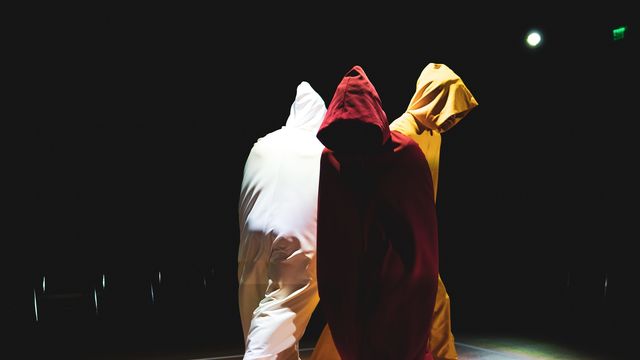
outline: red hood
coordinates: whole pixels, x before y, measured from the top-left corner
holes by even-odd
[[[381,101],[377,92],[360,66],[354,66],[343,78],[336,90],[317,135],[318,139],[329,149],[336,152],[369,152],[383,146],[390,139],[390,132],[387,117],[382,108]]]

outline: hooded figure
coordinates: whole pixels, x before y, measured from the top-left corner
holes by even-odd
[[[317,283],[315,278],[316,228],[317,200],[320,156],[324,147],[315,136],[326,111],[324,102],[306,81],[297,87],[297,94],[285,126],[259,139],[254,145],[245,164],[239,204],[240,241],[238,257],[239,306],[246,347],[244,359],[299,359],[298,343],[318,302]]]
[[[437,224],[431,175],[423,154],[417,144],[407,137],[390,129],[377,92],[362,69],[356,65],[341,81],[330,104],[317,136],[326,148],[322,153],[318,202],[318,279],[324,314],[333,334],[336,346],[343,360],[364,359],[423,360],[427,355],[427,345],[437,286],[438,263]]]
[[[441,139],[441,134],[453,127],[478,105],[477,102],[460,77],[444,64],[429,63],[422,72],[416,84],[416,91],[405,113],[393,122],[390,128],[406,135],[418,143],[428,162],[433,180],[434,194],[437,193]],[[450,310],[450,301],[443,282],[438,276],[438,289],[429,345],[429,349],[435,359],[457,359],[453,335],[451,331]]]
[[[448,130],[456,124],[478,105],[477,102],[459,76],[444,64],[429,63],[423,70],[416,84],[416,90],[405,113],[390,124],[391,131],[397,131],[408,136],[418,143],[428,163],[433,181],[434,197],[437,190],[441,138],[440,134]],[[451,329],[450,310],[450,300],[440,276],[438,276],[438,288],[428,348],[431,355],[438,360],[452,360],[458,358]],[[340,360],[328,327],[324,327],[310,360]]]
[[[430,63],[423,70],[416,84],[416,90],[405,113],[391,124],[390,129],[403,133],[418,143],[428,162],[433,179],[434,193],[437,193],[438,175],[441,141],[441,134],[453,127],[478,105],[476,100],[458,75],[453,72],[450,68],[443,64]]]

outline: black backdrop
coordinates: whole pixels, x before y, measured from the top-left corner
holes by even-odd
[[[190,266],[209,274],[215,286],[209,295],[213,309],[199,325],[158,321],[140,331],[165,334],[164,345],[193,328],[181,343],[206,343],[219,347],[242,345],[236,301],[237,202],[244,161],[255,139],[284,125],[298,82],[308,80],[328,104],[341,77],[352,65],[362,65],[376,87],[390,120],[404,112],[422,68],[430,62],[445,63],[461,76],[481,105],[444,137],[438,205],[440,224],[441,273],[452,299],[454,331],[514,331],[567,337],[582,343],[623,337],[635,322],[637,264],[630,251],[635,234],[636,140],[633,132],[637,27],[621,8],[616,16],[549,17],[543,9],[529,15],[522,9],[506,9],[505,15],[488,17],[467,9],[458,17],[426,7],[412,9],[358,8],[294,10],[264,6],[248,9],[196,8],[78,9],[58,11],[33,10],[12,31],[19,79],[14,92],[20,101],[21,124],[27,124],[26,144],[11,152],[20,165],[18,218],[22,220],[17,241],[20,256],[12,274],[20,291],[12,291],[17,324],[27,324],[28,332],[48,339],[73,326],[63,320],[46,328],[33,322],[31,292],[43,275],[151,272]],[[527,49],[522,38],[531,27],[541,30],[546,38],[540,50]],[[613,42],[610,30],[622,24],[629,27],[625,40]],[[111,345],[118,329],[108,328],[100,337]],[[316,335],[322,320],[314,321],[309,333]]]

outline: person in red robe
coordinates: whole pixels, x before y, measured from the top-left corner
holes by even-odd
[[[335,92],[317,136],[325,147],[321,157],[317,225],[317,272],[319,293],[325,318],[332,332],[335,344],[343,360],[367,359],[420,360],[432,358],[426,348],[437,288],[438,264],[438,246],[437,223],[432,177],[424,155],[416,142],[396,131],[391,131],[379,95],[361,67],[355,65],[343,78]]]

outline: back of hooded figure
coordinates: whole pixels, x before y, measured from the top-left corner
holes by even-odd
[[[417,144],[407,137],[390,129],[377,92],[362,69],[356,66],[343,78],[334,95],[317,136],[325,146],[321,159],[318,201],[318,281],[324,314],[333,335],[336,346],[343,360],[367,359],[422,360],[427,356],[427,344],[437,285],[438,264],[437,225],[432,178],[424,156]]]
[[[265,136],[255,143],[245,163],[239,206],[240,242],[238,256],[239,303],[246,348],[244,359],[298,359],[298,343],[318,302],[317,286],[315,272],[317,196],[320,158],[323,147],[315,136],[326,111],[324,102],[308,83],[302,82],[298,87],[295,101],[291,108],[291,113],[284,127]]]

